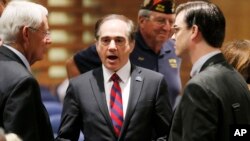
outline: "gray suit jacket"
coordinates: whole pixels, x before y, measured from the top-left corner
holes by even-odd
[[[0,50],[0,111],[0,126],[4,128],[6,132],[11,132],[15,133],[21,137],[25,141],[53,141],[53,134],[48,115],[46,110],[43,104],[42,104],[39,86],[36,80],[29,71],[25,67],[23,63],[17,55],[7,48],[1,45]]]
[[[165,81],[163,75],[140,67],[132,66],[130,96],[125,118],[120,136],[116,139],[111,119],[109,113],[107,105],[104,87],[103,74],[101,67],[91,71],[90,71],[70,80],[70,82],[64,102],[61,123],[57,139],[55,140],[62,141],[67,140],[76,141],[78,138],[80,130],[82,130],[86,141],[150,141],[152,136],[152,130],[155,129],[157,137],[165,137],[169,131],[169,126],[172,113],[168,98],[167,86]]]
[[[192,78],[185,87],[183,96],[181,101],[175,112],[173,119],[170,133],[169,137],[169,141],[229,141],[230,133],[230,125],[237,124],[250,124],[250,94],[244,79],[242,77],[234,68],[227,63],[222,54],[217,54],[208,60],[202,67],[201,72]],[[235,107],[236,104],[239,107]]]

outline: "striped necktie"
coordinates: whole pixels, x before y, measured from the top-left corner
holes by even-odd
[[[119,85],[120,78],[119,77],[116,73],[114,73],[111,78],[112,82],[113,80],[113,85],[111,89],[110,104],[110,113],[114,129],[115,132],[117,137],[120,135],[121,129],[123,122],[123,113],[122,96],[121,89]]]

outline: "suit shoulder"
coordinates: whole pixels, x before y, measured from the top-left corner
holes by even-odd
[[[12,90],[21,85],[19,84],[21,84],[32,86],[29,84],[33,84],[38,85],[38,83],[34,77],[32,75],[25,67],[14,61],[10,61],[6,62],[4,61],[0,61],[0,72],[1,70],[0,79],[1,84],[0,88],[2,91],[7,92]]]
[[[77,76],[70,79],[70,82],[74,82],[72,83],[77,82],[78,83],[79,82],[83,82],[87,81],[91,78],[93,78],[94,74],[93,74],[95,69],[93,70],[91,70],[81,74]]]
[[[191,79],[191,81],[200,83],[199,82],[203,81],[207,82],[208,79],[209,81],[210,82],[217,82],[218,80],[222,80],[226,78],[231,79],[229,78],[238,77],[238,75],[236,71],[231,67],[227,65],[221,64],[215,64],[217,65],[213,65],[208,67],[204,70],[202,71],[193,78],[195,79]]]
[[[1,69],[0,67],[1,74],[9,78],[14,78],[16,79],[24,77],[32,77],[31,73],[22,65],[19,63],[15,61],[0,61],[0,63]]]
[[[215,93],[219,93],[220,90],[222,90],[227,93],[231,93],[234,91],[239,91],[239,87],[242,90],[246,89],[246,85],[244,80],[242,76],[234,69],[232,67],[225,64],[216,64],[218,65],[213,65],[208,67],[204,70],[198,74],[189,81],[187,85],[189,86],[192,85],[196,85],[201,87],[207,91],[209,91]],[[218,87],[219,85],[219,89]]]

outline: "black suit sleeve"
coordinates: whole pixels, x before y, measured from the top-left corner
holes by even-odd
[[[6,104],[3,116],[4,116],[4,122],[3,120],[4,128],[5,128],[7,132],[11,132],[15,133],[21,137],[24,141],[36,141],[49,140],[47,141],[53,140],[53,136],[51,127],[47,112],[41,101],[40,90],[37,81],[32,77],[26,77],[23,79],[14,87],[6,101]]]
[[[80,122],[81,119],[79,110],[79,106],[76,95],[75,96],[74,90],[70,82],[67,91],[67,93],[64,100],[63,109],[61,120],[61,123],[59,128],[58,135],[56,139],[56,141],[65,141],[65,139],[69,139],[73,141],[74,141],[78,140],[80,132],[80,125],[84,124]]]
[[[182,129],[181,138],[182,141],[214,141],[218,140],[216,133],[219,133],[217,132],[218,126],[217,128],[218,119],[217,115],[219,115],[217,108],[216,99],[212,93],[212,90],[207,90],[201,86],[193,83],[188,85],[184,91],[184,93],[181,104],[179,110],[181,111],[176,112],[176,116],[174,117],[178,117],[178,119],[174,119],[176,123],[175,126],[177,127],[171,127],[174,129]],[[173,131],[174,133],[178,133],[174,130]],[[179,136],[176,134],[174,134],[174,136]]]
[[[156,138],[166,138],[167,134],[169,133],[170,127],[170,123],[172,116],[172,110],[171,106],[169,102],[168,95],[167,85],[163,77],[162,78],[158,86],[158,90],[157,92],[155,106],[154,122],[155,127],[154,128],[156,132]]]

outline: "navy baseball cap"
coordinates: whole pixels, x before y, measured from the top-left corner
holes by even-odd
[[[143,5],[142,3],[141,9],[146,9],[152,11],[168,14],[172,14],[174,13],[174,9],[175,3],[174,5],[174,0],[144,0]]]

